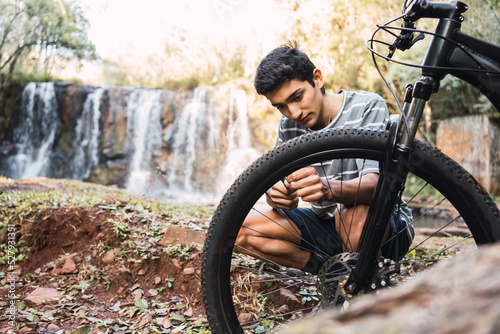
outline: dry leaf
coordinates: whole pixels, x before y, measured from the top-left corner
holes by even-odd
[[[149,313],[145,314],[142,318],[142,319],[139,324],[139,327],[143,327],[151,322],[152,318],[151,314]]]
[[[168,328],[170,328],[172,325],[170,319],[167,317],[165,317],[162,322],[163,323],[161,323],[163,327]]]
[[[193,315],[193,311],[192,307],[189,307],[184,313],[185,316],[188,317],[192,317]]]

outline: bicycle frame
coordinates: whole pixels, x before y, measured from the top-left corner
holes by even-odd
[[[405,22],[414,22],[422,18],[434,18],[439,20],[422,64],[422,77],[415,84],[408,86],[404,101],[403,112],[398,122],[393,120],[388,124],[389,134],[387,156],[380,169],[380,176],[374,197],[375,201],[370,207],[358,247],[359,257],[356,266],[351,273],[345,287],[347,293],[354,295],[367,288],[374,289],[378,286],[384,286],[388,277],[376,275],[377,259],[387,229],[398,198],[403,189],[406,178],[411,169],[411,149],[425,105],[433,93],[438,92],[440,81],[448,74],[455,76],[478,88],[489,100],[500,111],[500,47],[460,32],[463,14],[469,8],[463,2],[451,1],[446,3],[423,0],[413,1],[413,6],[404,16]],[[400,28],[407,38],[416,29]],[[409,49],[413,43],[408,47],[402,47],[401,50]]]

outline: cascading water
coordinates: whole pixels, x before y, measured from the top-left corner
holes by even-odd
[[[99,138],[100,134],[99,121],[101,115],[100,106],[104,88],[99,88],[92,93],[90,93],[85,101],[82,114],[76,125],[75,132],[75,136],[72,143],[74,154],[71,164],[72,179],[82,180],[87,179],[90,174],[91,168],[97,166],[99,162]]]
[[[133,152],[129,169],[129,177],[126,188],[131,191],[143,194],[148,188],[153,181],[152,176],[151,161],[154,150],[160,148],[162,143],[161,137],[162,131],[160,119],[160,115],[162,107],[161,99],[162,91],[158,90],[137,89],[133,91],[128,100],[127,107],[127,129],[132,146]]]
[[[224,163],[218,176],[217,187],[217,193],[222,194],[225,190],[250,163],[260,156],[260,153],[252,147],[250,139],[250,134],[248,122],[247,107],[247,98],[246,94],[243,90],[231,89],[228,117],[229,122],[226,136],[228,145],[226,152],[226,158]]]
[[[216,202],[234,179],[247,165],[259,155],[251,146],[248,124],[246,93],[242,90],[205,87],[196,88],[189,103],[185,104],[185,94],[158,90],[119,87],[101,88],[85,86],[70,86],[63,83],[30,83],[24,88],[18,121],[11,137],[0,145],[9,149],[1,152],[0,174],[16,179],[40,176],[68,178],[118,185],[152,198],[171,199],[186,202]],[[80,110],[67,107],[77,106]]]
[[[49,172],[50,158],[51,149],[54,142],[56,133],[60,125],[58,113],[58,106],[53,82],[47,83],[28,83],[23,90],[19,126],[14,130],[13,139],[12,141],[16,150],[16,154],[8,158],[7,167],[8,170],[7,175],[13,178],[18,179],[39,176],[47,176]]]
[[[167,173],[168,194],[164,191],[164,196],[179,198],[196,198],[203,197],[205,191],[201,189],[206,180],[193,180],[197,167],[201,161],[211,155],[217,154],[216,150],[219,145],[219,131],[218,114],[212,104],[207,102],[207,87],[197,87],[194,92],[192,101],[185,106],[182,111],[171,132],[166,136],[165,141],[171,142],[171,153],[172,157],[170,167]],[[210,178],[211,171],[206,171],[203,177]]]

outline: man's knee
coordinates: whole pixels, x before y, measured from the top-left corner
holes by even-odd
[[[252,234],[250,229],[249,229],[244,226],[242,226],[236,238],[235,245],[235,250],[239,252],[243,251],[241,250],[243,249],[247,249],[251,247]]]
[[[241,227],[236,238],[235,246],[241,246],[234,248],[240,252],[244,249],[252,250],[254,247],[258,237],[262,238],[264,235],[261,230],[261,220],[259,216],[251,214],[246,218]]]

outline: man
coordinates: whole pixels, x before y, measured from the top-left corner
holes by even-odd
[[[267,191],[267,202],[271,208],[267,212],[252,213],[246,219],[236,241],[236,250],[285,266],[298,268],[315,274],[329,257],[345,251],[356,251],[359,240],[378,179],[378,162],[350,159],[330,163],[325,166],[308,167],[297,170]],[[265,96],[281,113],[277,145],[305,133],[326,128],[362,126],[366,127],[383,128],[388,118],[387,108],[381,97],[373,93],[340,91],[336,95],[325,91],[322,73],[303,52],[293,45],[284,45],[272,51],[262,60],[257,69],[254,85],[258,93]],[[399,254],[405,254],[412,240],[411,213],[404,202],[394,215],[385,239],[395,241],[396,234],[400,242],[384,246],[381,254],[387,257],[396,257],[395,245],[399,245]],[[298,208],[299,200],[311,203],[311,208]]]

